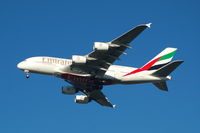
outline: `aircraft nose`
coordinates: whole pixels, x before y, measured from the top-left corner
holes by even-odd
[[[19,69],[23,69],[23,62],[21,62],[17,64],[17,68]]]

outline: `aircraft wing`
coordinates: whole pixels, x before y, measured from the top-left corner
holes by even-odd
[[[96,76],[97,77],[102,77],[105,73],[109,67],[111,65],[117,60],[119,60],[119,56],[122,54],[127,54],[124,52],[127,48],[131,48],[129,44],[132,41],[143,31],[148,27],[150,27],[150,24],[143,24],[136,27],[125,33],[119,37],[115,39],[110,42],[107,42],[108,46],[109,44],[109,49],[104,51],[99,50],[95,50],[84,57],[88,58],[87,59],[87,63],[83,65],[74,65],[74,67],[85,73],[88,73]]]
[[[100,91],[102,90],[94,90],[96,91],[92,91],[89,95],[90,98],[98,103],[103,106],[107,106],[110,107],[115,108],[115,105],[113,105],[109,102],[107,97]]]

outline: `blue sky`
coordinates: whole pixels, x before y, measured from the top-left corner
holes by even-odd
[[[67,0],[36,0],[32,1],[24,0],[9,0],[5,1],[0,1],[0,41],[1,71],[0,106],[0,132],[5,133],[31,133],[40,132],[44,133],[67,132],[93,132],[97,133],[108,132],[113,132],[117,133],[126,132],[131,132],[144,133],[149,132],[160,133],[179,132],[183,133],[194,132],[200,132],[200,101],[199,74],[199,55],[198,53],[200,48],[199,27],[200,20],[199,9],[200,2],[196,0],[173,0],[163,1],[155,0],[149,1],[145,0],[141,1],[137,0],[103,0],[99,1],[91,0],[80,1],[76,0],[71,1]],[[145,31],[131,44],[133,48],[126,51],[129,54],[121,56],[121,61],[114,63],[129,66],[140,67],[162,50],[167,47],[177,47],[178,51],[174,59],[182,59],[186,61],[172,74],[173,80],[168,82],[169,92],[162,92],[150,84],[132,85],[125,86],[121,85],[107,86],[103,91],[109,98],[111,102],[117,105],[116,109],[102,107],[94,102],[87,105],[79,105],[74,103],[74,96],[61,95],[61,86],[69,84],[61,80],[50,76],[32,74],[30,79],[25,79],[25,74],[16,68],[17,63],[29,57],[41,55],[66,58],[71,58],[71,55],[76,54],[84,55],[92,51],[93,42],[98,41],[110,41],[128,30],[140,24],[153,22],[151,28]]]

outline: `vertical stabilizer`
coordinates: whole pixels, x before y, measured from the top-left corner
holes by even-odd
[[[177,48],[167,48],[165,49],[151,60],[142,67],[131,72],[124,75],[125,76],[126,76],[139,72],[147,70],[156,70],[168,64],[172,59],[177,50]]]
[[[177,50],[177,48],[167,48],[165,49],[151,60],[146,64],[142,67],[148,67],[148,70],[154,70],[160,68],[170,62],[172,59]]]

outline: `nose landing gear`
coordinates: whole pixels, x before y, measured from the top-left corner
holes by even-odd
[[[24,71],[26,74],[26,75],[27,80],[30,76],[30,74],[29,70],[24,70]]]

